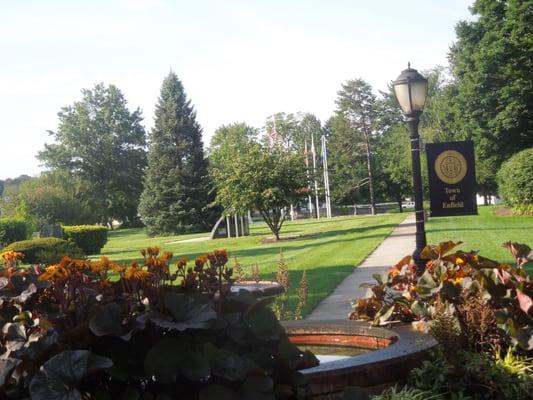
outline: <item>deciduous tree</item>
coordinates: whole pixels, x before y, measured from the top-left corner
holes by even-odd
[[[454,99],[457,116],[456,125],[462,137],[474,140],[477,160],[476,170],[478,183],[485,194],[495,193],[496,185],[494,172],[498,170],[501,163],[516,152],[533,146],[533,81],[530,76],[533,69],[533,6],[530,0],[476,0],[470,10],[476,18],[471,21],[462,21],[456,27],[457,40],[453,46],[449,57],[452,70],[457,86],[457,93]]]
[[[121,91],[114,85],[105,86],[102,82],[91,89],[82,89],[82,99],[69,106],[65,107],[58,113],[59,125],[57,131],[48,131],[55,143],[45,145],[45,149],[38,154],[38,158],[53,171],[62,171],[83,179],[88,186],[85,192],[93,206],[99,222],[110,225],[114,219],[129,223],[137,219],[137,206],[142,188],[142,178],[146,160],[146,139],[140,109],[130,112],[127,107],[127,102]]]
[[[305,193],[306,182],[303,159],[300,155],[296,154],[280,145],[274,146],[265,146],[258,143],[251,143],[246,150],[237,152],[231,160],[213,169],[213,174],[217,189],[217,202],[221,204],[227,213],[243,213],[250,209],[258,209],[277,240],[279,240],[279,234],[287,214],[286,210],[291,204],[295,204]]]

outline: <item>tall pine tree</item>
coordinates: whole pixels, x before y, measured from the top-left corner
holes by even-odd
[[[213,198],[210,189],[210,182],[207,170],[207,159],[204,157],[201,126],[196,122],[196,113],[186,95],[182,84],[175,73],[171,72],[163,81],[159,98],[155,112],[155,125],[151,133],[148,157],[148,166],[145,177],[144,188],[139,207],[139,213],[150,235],[167,235],[207,230],[212,222],[213,211],[208,207]]]

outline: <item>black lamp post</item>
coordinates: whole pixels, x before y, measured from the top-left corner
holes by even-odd
[[[416,248],[413,253],[413,259],[417,267],[418,274],[422,274],[425,268],[425,262],[420,258],[420,254],[426,245],[426,238],[424,218],[420,157],[420,139],[418,131],[419,118],[423,111],[427,94],[427,79],[422,76],[417,70],[411,68],[409,62],[408,66],[393,83],[395,95],[401,108],[410,133],[411,150],[412,160],[412,171],[414,190],[415,216],[416,224]]]

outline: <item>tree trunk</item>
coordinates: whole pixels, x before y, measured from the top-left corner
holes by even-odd
[[[397,200],[399,208],[399,212],[402,213],[403,213],[403,211],[402,198],[398,198]]]

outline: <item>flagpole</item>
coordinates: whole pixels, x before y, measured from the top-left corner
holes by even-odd
[[[324,178],[324,183],[326,199],[326,203],[327,217],[332,219],[331,206],[331,200],[329,182],[329,175],[327,155],[326,139],[324,135],[321,136],[322,148],[321,147],[322,155],[323,168]]]
[[[306,173],[307,179],[308,197],[309,217],[312,218],[313,216],[313,212],[312,214],[313,208],[312,199],[310,193],[310,182],[309,167],[308,154],[307,143],[307,139],[304,139],[304,153],[305,159]]]
[[[312,149],[313,169],[313,174],[314,184],[315,194],[316,210],[316,214],[318,220],[320,217],[319,203],[318,192],[318,187],[316,177],[316,153],[314,141],[314,136],[311,132]]]

